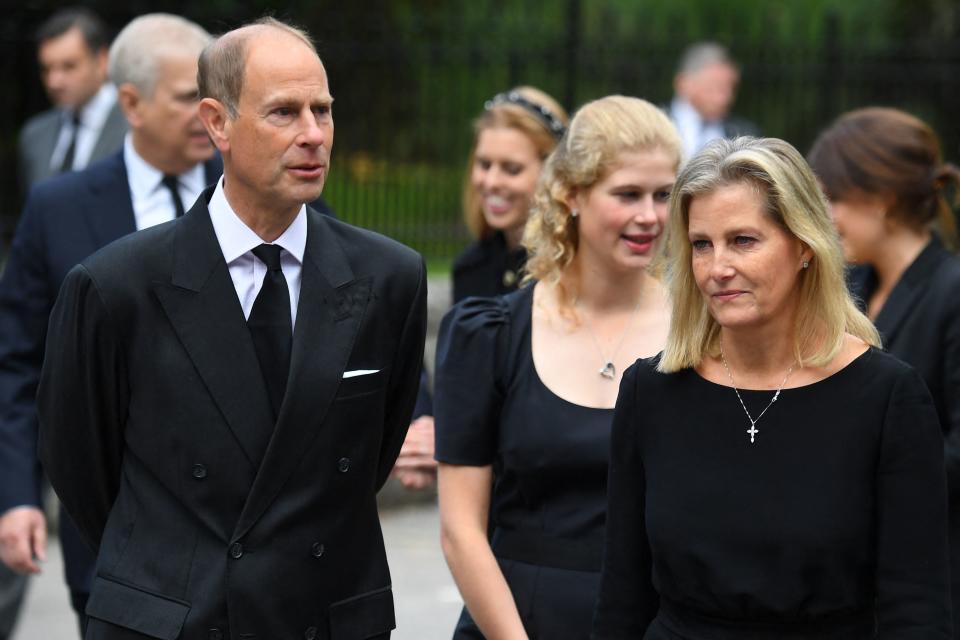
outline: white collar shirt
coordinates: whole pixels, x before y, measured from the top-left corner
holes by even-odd
[[[146,161],[136,150],[129,132],[125,137],[123,151],[137,231],[172,220],[176,217],[176,208],[169,190],[162,183],[164,174]],[[199,163],[177,177],[178,191],[185,210],[189,210],[206,186],[205,172],[203,163]]]
[[[117,100],[117,91],[113,84],[105,83],[79,111],[79,125],[77,129],[72,170],[79,170],[87,166],[108,117]],[[59,171],[74,133],[74,109],[62,109],[61,114],[61,125],[51,158],[50,166],[55,171]]]
[[[265,242],[239,218],[227,200],[223,188],[223,177],[218,181],[208,206],[213,227],[241,305],[245,318],[249,318],[255,300],[262,286],[267,270],[266,265],[253,255],[252,250]],[[283,233],[272,243],[281,247],[281,268],[289,290],[292,325],[295,326],[301,285],[302,269],[307,237],[306,205],[302,205],[296,217]]]
[[[697,110],[686,100],[680,97],[675,97],[671,104],[671,115],[680,135],[683,145],[684,158],[688,159],[709,142],[716,139],[725,137],[724,129],[722,122],[712,121],[704,121]]]

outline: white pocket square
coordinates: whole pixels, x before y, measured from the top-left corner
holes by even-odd
[[[343,374],[343,379],[361,376],[374,374],[380,371],[377,369],[362,369],[358,370],[346,371]]]

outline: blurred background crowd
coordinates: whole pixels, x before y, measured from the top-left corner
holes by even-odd
[[[569,110],[593,98],[616,93],[639,96],[658,104],[670,104],[677,65],[685,48],[696,41],[713,40],[726,45],[741,71],[734,112],[756,124],[764,135],[784,138],[805,153],[819,130],[839,114],[856,107],[879,104],[901,108],[928,122],[941,137],[946,158],[954,161],[960,148],[960,43],[960,7],[948,0],[808,0],[798,3],[758,0],[642,2],[623,0],[542,2],[527,0],[436,2],[429,0],[373,0],[345,3],[218,0],[200,3],[182,1],[104,0],[82,3],[101,16],[114,33],[135,16],[153,10],[179,14],[216,33],[268,12],[303,25],[316,39],[336,97],[337,151],[324,195],[343,220],[383,232],[421,251],[433,271],[444,272],[470,238],[459,214],[464,164],[472,143],[471,122],[486,100],[509,87],[529,84],[548,92]],[[37,67],[34,29],[63,3],[48,0],[34,0],[10,5],[0,28],[0,71],[8,84],[0,100],[0,159],[5,167],[14,167],[17,135],[25,120],[48,106]],[[0,229],[8,242],[20,211],[21,198],[13,171],[0,174]]]

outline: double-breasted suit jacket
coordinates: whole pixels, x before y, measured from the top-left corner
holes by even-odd
[[[51,317],[47,351],[38,395],[41,458],[53,485],[83,533],[99,548],[97,571],[87,612],[91,619],[87,638],[209,638],[256,640],[386,637],[394,626],[393,600],[375,498],[391,469],[405,435],[416,394],[424,340],[426,287],[423,260],[413,251],[374,233],[358,229],[308,210],[308,231],[288,384],[276,424],[244,315],[207,211],[208,191],[183,218],[128,236],[98,252],[68,274]]]
[[[37,456],[37,426],[35,398],[42,363],[49,316],[62,283],[69,270],[100,248],[137,230],[123,150],[80,171],[61,174],[32,188],[19,222],[0,284],[0,512],[22,505],[41,506],[41,470]],[[60,532],[68,583],[73,592],[88,592],[93,562],[92,554],[67,519],[60,519]],[[204,165],[206,181],[212,185],[222,173],[222,163],[217,155]]]

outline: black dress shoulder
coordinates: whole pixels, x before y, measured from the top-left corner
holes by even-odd
[[[594,638],[698,639],[787,639],[951,638],[943,449],[935,408],[921,378],[907,365],[872,347],[842,370],[818,383],[784,391],[756,426],[759,431],[753,444],[746,430],[750,425],[732,388],[707,381],[690,369],[670,374],[658,373],[655,361],[639,361],[624,374],[614,420],[609,488],[608,534]],[[740,390],[754,417],[769,403],[773,392]]]

